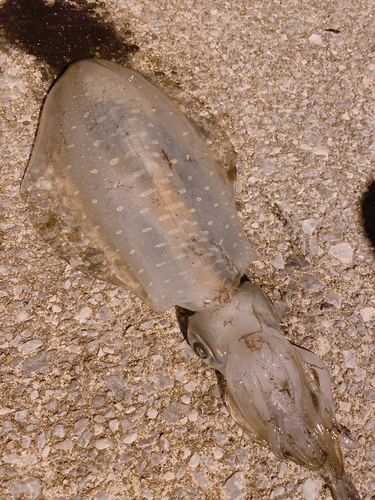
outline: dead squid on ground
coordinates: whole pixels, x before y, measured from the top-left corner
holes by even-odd
[[[226,380],[226,400],[233,418],[256,440],[267,443],[278,458],[291,460],[318,473],[330,487],[334,498],[344,500],[360,498],[343,467],[340,444],[353,445],[350,433],[336,422],[329,374],[326,365],[311,352],[291,344],[281,333],[272,303],[257,285],[239,281],[246,268],[256,257],[241,227],[234,204],[233,183],[215,160],[201,134],[168,97],[136,72],[107,61],[84,60],[73,64],[56,82],[45,101],[35,145],[22,184],[33,221],[45,240],[65,259],[78,261],[82,271],[132,291],[158,313],[177,306],[196,312],[188,318],[187,339],[194,351],[210,366],[222,373]]]

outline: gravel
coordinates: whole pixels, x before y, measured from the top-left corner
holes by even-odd
[[[161,86],[183,105],[190,117],[204,121],[207,131],[224,130],[226,146],[235,148],[237,172],[236,204],[245,232],[259,255],[246,274],[266,291],[277,305],[282,329],[288,339],[317,353],[329,367],[339,420],[359,438],[358,449],[344,451],[346,467],[365,500],[372,498],[375,482],[374,253],[364,234],[360,212],[361,199],[374,175],[375,136],[375,66],[374,62],[375,16],[371,0],[342,2],[294,1],[207,2],[138,0],[108,0],[98,11],[106,10],[118,31],[140,47],[128,63]],[[266,449],[252,442],[236,424],[224,405],[221,381],[194,354],[180,334],[174,310],[157,315],[125,289],[84,276],[77,268],[79,261],[63,262],[36,232],[18,188],[31,151],[43,99],[53,81],[49,67],[0,36],[0,127],[0,165],[2,182],[0,196],[0,428],[4,437],[0,449],[0,472],[3,500],[26,498],[49,500],[237,499],[325,500],[331,497],[315,474],[290,463],[281,463]]]

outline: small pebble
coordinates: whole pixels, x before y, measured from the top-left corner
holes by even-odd
[[[119,400],[123,399],[124,396],[126,391],[126,384],[123,378],[119,375],[111,375],[105,378],[105,389],[113,391],[116,395],[118,399]]]
[[[27,359],[23,362],[22,367],[22,373],[27,375],[38,372],[44,372],[49,370],[49,365],[47,357],[47,352],[44,350]]]
[[[81,435],[77,442],[77,444],[81,447],[85,448],[89,443],[91,439],[92,435],[92,434],[87,428]]]
[[[338,260],[342,263],[346,265],[349,265],[352,261],[353,255],[353,251],[351,245],[348,243],[338,243],[338,244],[331,246],[329,250],[329,254],[336,258]]]
[[[39,348],[44,343],[39,339],[31,339],[23,344],[19,347],[23,352],[28,353],[33,351]]]
[[[336,307],[336,308],[340,308],[342,299],[340,295],[334,291],[328,290],[324,293],[325,301],[326,299],[327,303],[332,305]]]
[[[147,412],[147,416],[151,419],[155,419],[157,417],[158,413],[158,411],[154,408],[149,408],[149,410]]]
[[[73,429],[73,434],[78,435],[82,434],[86,429],[89,423],[89,419],[85,418],[83,418],[76,422],[75,423]]]
[[[193,474],[198,484],[198,486],[202,488],[202,489],[206,489],[209,488],[210,485],[207,480],[203,472],[198,471],[194,471]]]
[[[284,269],[284,260],[281,254],[276,254],[270,261],[271,265],[277,269]]]
[[[109,306],[104,305],[102,306],[101,306],[96,316],[98,320],[103,321],[107,321],[110,317],[112,313],[108,307]],[[91,315],[87,317],[89,317],[92,315],[90,314]],[[82,313],[83,309],[81,312]],[[86,319],[88,318],[83,318]]]
[[[375,308],[373,307],[366,307],[360,310],[360,311],[363,321],[367,322],[372,320],[375,316]]]
[[[324,286],[324,285],[321,280],[317,277],[312,275],[303,275],[300,280],[300,282],[301,286],[307,290],[311,291],[316,292],[320,291]]]
[[[162,464],[166,459],[166,456],[161,454],[156,453],[152,453],[150,457],[150,462],[152,466],[158,466]]]
[[[299,490],[300,490],[304,499],[305,500],[316,500],[317,497],[322,485],[320,481],[315,481],[310,478],[308,478],[303,484],[299,486]]]
[[[95,446],[98,450],[103,450],[108,448],[112,446],[112,442],[107,438],[103,438],[96,441]]]
[[[357,368],[358,364],[358,360],[353,351],[349,350],[342,350],[343,353],[347,369],[348,368]]]
[[[179,419],[179,411],[175,403],[171,403],[167,408],[164,413],[164,419],[169,421],[173,423],[176,423]]]
[[[281,486],[279,487],[277,487],[273,492],[275,497],[277,497],[284,494],[285,490],[285,488]]]
[[[246,497],[246,492],[244,474],[241,472],[236,472],[228,478],[225,482],[225,488],[231,500],[241,500]]]
[[[184,385],[184,387],[185,391],[189,392],[193,392],[194,391],[196,387],[196,383],[192,381],[190,381],[190,382]]]
[[[301,226],[302,230],[305,234],[307,234],[311,235],[314,231],[318,223],[318,221],[313,219],[306,219],[301,222]]]
[[[54,445],[55,448],[60,450],[69,451],[74,447],[73,442],[68,438],[63,441]]]
[[[133,429],[135,426],[135,424],[129,420],[127,419],[123,419],[121,422],[122,429],[126,431]]]
[[[90,318],[92,314],[92,309],[89,307],[85,307],[81,309],[81,310],[75,317],[76,320],[80,322],[82,322]]]
[[[130,444],[136,441],[138,436],[137,432],[131,432],[123,439],[123,443],[128,444]]]
[[[314,44],[318,45],[322,45],[323,44],[323,40],[322,39],[318,34],[313,34],[309,37],[309,41]]]
[[[158,389],[163,390],[170,388],[173,388],[174,384],[174,381],[167,375],[163,372],[154,372],[149,378],[157,387]]]
[[[189,467],[194,468],[195,468],[199,465],[200,461],[200,457],[199,454],[195,453],[194,453],[190,459],[188,463]]]
[[[28,415],[28,411],[26,410],[19,410],[21,411],[16,411],[14,417],[16,421],[20,422],[26,419],[27,415]]]
[[[105,490],[102,489],[96,493],[92,498],[94,500],[110,500],[110,496],[107,494]],[[78,500],[78,498],[76,499]]]
[[[9,486],[9,490],[11,491],[15,498],[19,497],[23,494],[32,500],[34,500],[40,495],[41,489],[41,484],[39,480],[33,477],[31,477],[23,481],[18,481],[14,482]]]
[[[58,426],[57,424],[54,430],[53,435],[54,436],[59,438],[63,438],[65,435],[64,426],[60,424]]]

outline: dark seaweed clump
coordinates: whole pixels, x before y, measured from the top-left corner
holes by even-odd
[[[0,9],[0,28],[2,36],[12,44],[21,47],[27,52],[36,56],[40,61],[48,63],[59,74],[67,65],[76,60],[86,58],[98,57],[109,60],[114,59],[119,62],[126,63],[129,53],[135,52],[140,49],[134,44],[128,43],[131,33],[129,29],[122,29],[121,36],[103,10],[105,6],[105,2],[86,2],[82,0],[65,1],[61,0],[50,1],[38,0],[7,0]]]
[[[363,226],[367,237],[371,242],[374,249],[375,249],[375,180],[368,186],[368,190],[364,194],[361,201],[361,210]]]

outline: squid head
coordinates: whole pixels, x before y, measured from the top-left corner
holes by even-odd
[[[226,381],[226,401],[232,415],[238,423],[254,440],[267,443],[277,458],[291,460],[318,473],[330,487],[334,498],[342,500],[358,500],[359,496],[349,477],[344,471],[340,443],[347,447],[355,447],[355,442],[347,430],[336,421],[329,373],[324,363],[313,353],[290,343],[281,333],[272,303],[257,285],[245,282],[233,292],[231,299],[225,304],[209,306],[189,317],[188,340],[196,353],[210,366],[222,373]]]

